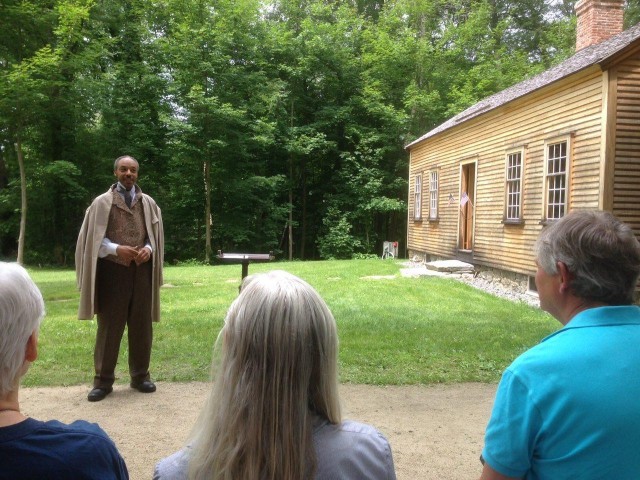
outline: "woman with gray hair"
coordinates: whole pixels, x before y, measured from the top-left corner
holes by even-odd
[[[157,463],[154,475],[155,480],[195,479],[230,479],[257,480],[348,479],[357,480],[396,479],[390,446],[381,433],[371,426],[351,421],[342,421],[338,393],[337,356],[338,344],[336,323],[325,302],[308,283],[282,270],[246,277],[240,294],[230,307],[214,349],[211,392],[185,448]]]
[[[55,421],[42,422],[28,417],[21,413],[18,393],[21,379],[27,372],[31,363],[37,359],[39,326],[45,311],[42,295],[24,268],[17,264],[0,262],[0,480],[24,480],[48,478],[78,480],[129,479],[125,463],[114,444],[99,426],[83,421],[77,421],[68,425]]]

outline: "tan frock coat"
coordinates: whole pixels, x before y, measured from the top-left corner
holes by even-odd
[[[95,308],[97,304],[95,284],[98,255],[99,250],[106,231],[113,200],[113,185],[107,192],[95,198],[86,211],[76,244],[75,259],[77,287],[80,291],[80,299],[78,313],[78,319],[92,319],[96,313]],[[163,282],[164,235],[161,211],[153,199],[142,192],[138,192],[143,207],[147,234],[152,250],[152,288],[151,311],[152,320],[156,322],[160,320],[160,288]]]

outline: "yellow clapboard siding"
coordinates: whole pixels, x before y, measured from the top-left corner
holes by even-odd
[[[545,142],[556,139],[570,141],[569,163],[570,169],[568,192],[571,208],[598,208],[600,196],[603,126],[603,73],[589,69],[459,125],[413,146],[411,150],[410,178],[417,172],[426,172],[437,167],[439,174],[439,222],[434,225],[415,225],[410,222],[408,236],[410,249],[440,256],[456,256],[459,223],[460,164],[475,161],[475,215],[473,255],[474,262],[493,267],[528,274],[533,273],[533,245],[542,227],[540,222],[543,218]],[[624,169],[631,171],[639,167],[635,155],[640,143],[633,135],[637,133],[636,124],[640,119],[640,108],[635,90],[640,88],[640,77],[634,69],[640,67],[640,60],[634,58],[618,70],[619,100],[616,105],[620,116],[617,154],[622,153],[618,160],[632,163]],[[521,180],[521,209],[523,225],[502,225],[506,199],[505,195],[506,151],[523,151],[523,176]],[[612,182],[626,195],[634,181],[613,177]],[[454,195],[454,205],[448,205],[449,194]],[[614,208],[621,206],[614,199]],[[425,192],[422,204],[428,199]]]
[[[634,60],[625,62],[618,70],[618,91],[615,172],[613,179],[613,201],[612,212],[622,220],[631,225],[640,239],[640,76],[640,61]]]

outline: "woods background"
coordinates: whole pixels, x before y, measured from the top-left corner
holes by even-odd
[[[72,266],[76,236],[87,204],[113,182],[113,160],[126,153],[140,160],[140,187],[156,199],[164,214],[167,261],[212,262],[217,250],[263,252],[272,250],[282,259],[346,258],[380,252],[383,240],[405,240],[408,160],[404,145],[479,100],[546,69],[572,55],[575,47],[575,1],[432,0],[350,1],[308,0],[2,0],[0,7],[0,258],[21,260],[26,264]],[[628,0],[625,9],[625,28],[640,21],[639,0]]]

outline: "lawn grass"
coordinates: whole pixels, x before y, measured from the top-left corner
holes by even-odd
[[[561,326],[553,318],[537,309],[492,296],[455,280],[433,277],[405,278],[400,275],[401,261],[372,259],[367,260],[301,262],[280,262],[250,265],[250,273],[281,268],[303,278],[316,288],[327,302],[337,320],[340,339],[340,377],[342,382],[384,385],[497,381],[503,369],[519,354]],[[161,291],[162,321],[155,325],[151,372],[154,379],[161,381],[208,380],[212,346],[221,327],[227,308],[237,295],[241,269],[239,265],[217,265],[213,266],[169,266],[165,268],[165,286]],[[39,357],[23,381],[24,386],[90,384],[93,376],[92,358],[97,322],[76,320],[78,300],[74,274],[71,270],[29,269],[45,298],[47,315],[41,327]],[[116,373],[119,384],[128,382],[126,332]]]

